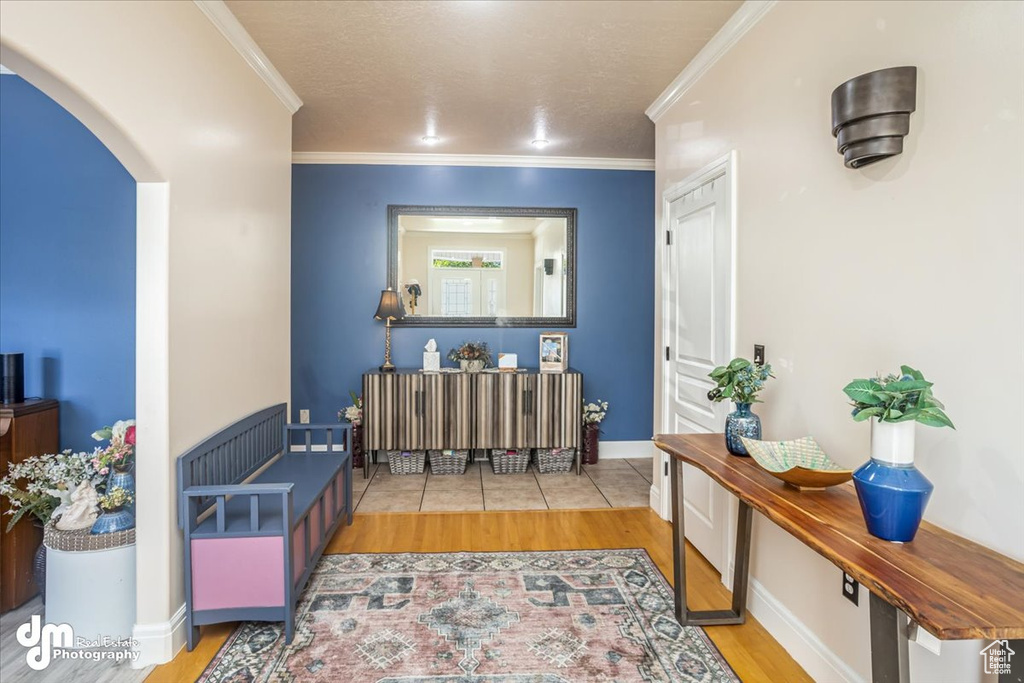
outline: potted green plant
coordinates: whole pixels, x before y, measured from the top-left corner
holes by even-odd
[[[738,456],[749,456],[748,452],[742,442],[741,437],[760,440],[761,436],[761,419],[751,411],[751,404],[761,402],[757,397],[768,379],[773,377],[770,364],[756,364],[744,358],[734,358],[728,365],[716,367],[708,376],[717,383],[714,389],[708,392],[708,399],[714,402],[730,400],[735,404],[735,410],[727,416],[725,427],[726,446],[729,453]]]
[[[448,360],[459,363],[462,370],[466,372],[479,372],[492,365],[491,354],[489,347],[484,341],[466,341],[459,346],[450,350],[447,356]]]
[[[921,372],[903,364],[900,372],[870,379],[855,379],[842,390],[852,400],[852,418],[858,422],[871,420],[871,460],[853,473],[853,478],[869,533],[886,540],[904,542],[913,540],[934,486],[914,465],[915,445],[915,425],[919,423],[934,427],[955,427],[944,411],[944,405],[934,397],[932,390],[933,383],[926,380]]]

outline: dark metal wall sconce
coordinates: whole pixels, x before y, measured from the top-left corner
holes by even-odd
[[[837,151],[844,156],[844,162],[847,167],[856,169],[901,153],[903,149],[903,137],[909,133],[910,114],[916,110],[917,68],[910,65],[874,71],[854,78],[837,87],[831,95],[832,117],[832,133],[837,139]]]

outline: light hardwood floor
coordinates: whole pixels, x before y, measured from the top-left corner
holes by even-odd
[[[670,578],[672,569],[670,525],[646,508],[622,509],[508,512],[436,513],[427,512],[356,514],[352,527],[342,528],[329,543],[326,553],[491,551],[504,550],[550,550],[604,548],[645,548],[662,572]],[[749,617],[744,625],[706,628],[707,632],[744,683],[771,682],[799,683],[812,680],[755,619]],[[182,651],[172,662],[156,668],[146,681],[150,683],[182,683],[198,677],[234,628],[231,624],[204,628],[202,640],[193,652]],[[729,594],[721,584],[719,574],[695,551],[687,545],[689,605],[696,609],[723,608],[729,605]]]

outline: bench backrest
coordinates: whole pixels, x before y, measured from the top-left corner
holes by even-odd
[[[243,482],[283,450],[285,428],[287,416],[287,405],[283,403],[257,412],[227,427],[186,452],[177,458],[178,492],[178,524],[184,529],[186,510],[181,507],[181,492],[191,486],[205,486],[238,484]],[[199,498],[197,513],[202,514],[215,503],[215,498]]]

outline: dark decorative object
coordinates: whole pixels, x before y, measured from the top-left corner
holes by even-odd
[[[353,468],[359,468],[363,467],[364,450],[363,447],[363,428],[361,424],[352,424],[352,448]]]
[[[598,463],[599,453],[599,445],[600,427],[599,423],[591,423],[583,425],[583,450],[582,459],[583,463],[592,465]]]
[[[565,249],[562,264],[562,275],[565,279],[564,315],[543,317],[537,316],[465,316],[451,317],[432,315],[411,315],[395,321],[400,326],[451,327],[532,327],[576,328],[576,256],[577,208],[523,207],[424,206],[416,205],[388,205],[388,244],[387,281],[389,288],[396,289],[401,285],[398,281],[399,219],[404,216],[454,217],[539,218],[564,219],[566,228]]]
[[[41,542],[34,555],[32,569],[33,575],[33,579],[38,588],[41,601],[44,606],[46,602],[46,562],[47,558],[46,553],[46,546]]]
[[[383,372],[395,372],[395,367],[391,361],[391,323],[395,320],[401,320],[405,314],[401,299],[396,291],[390,288],[381,291],[381,298],[374,318],[378,320],[385,320],[386,326],[385,355],[385,362],[379,369]]]
[[[5,353],[0,355],[0,373],[2,373],[2,404],[16,404],[23,403],[25,399],[24,388],[24,353]]]
[[[759,417],[751,411],[751,403],[737,403],[735,411],[729,414],[726,418],[725,432],[727,449],[731,454],[738,456],[750,456],[742,442],[741,437],[758,440],[761,438],[761,422]]]
[[[880,70],[861,75],[842,84],[834,90],[831,97],[832,115],[832,133],[837,139],[837,151],[844,156],[844,162],[847,167],[856,169],[901,153],[903,149],[903,137],[909,133],[910,114],[916,110],[917,69],[911,65]]]

